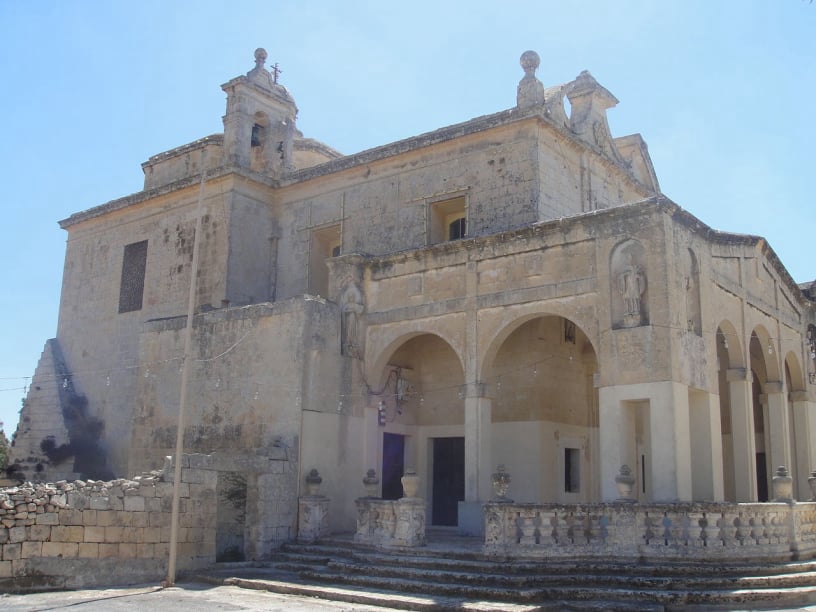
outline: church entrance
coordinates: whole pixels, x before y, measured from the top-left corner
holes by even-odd
[[[447,437],[443,438],[433,438],[432,456],[433,460],[432,477],[432,524],[439,526],[456,526],[458,522],[458,502],[464,501],[465,493],[465,446],[463,437]]]
[[[405,436],[391,433],[383,433],[382,474],[382,499],[395,500],[400,499],[403,495],[401,480],[404,472],[404,464]]]

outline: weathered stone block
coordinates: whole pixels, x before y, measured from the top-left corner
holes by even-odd
[[[43,542],[42,544],[41,555],[44,557],[58,557],[62,556],[63,549],[62,548],[62,543],[58,542]]]
[[[2,550],[2,559],[7,561],[12,560],[21,559],[21,544],[17,543],[11,543],[3,545]]]
[[[27,538],[27,531],[26,527],[13,527],[8,530],[8,541],[11,543],[24,542]]]
[[[117,558],[119,551],[119,544],[109,543],[100,543],[99,546],[99,558]]]
[[[110,498],[106,496],[92,496],[89,501],[89,507],[94,510],[107,510],[111,509]]]
[[[60,525],[60,515],[56,513],[44,513],[36,516],[35,524],[40,525]]]
[[[82,512],[83,526],[92,526],[97,524],[97,518],[98,510],[85,510]]]
[[[85,528],[84,537],[84,541],[90,543],[98,543],[105,542],[105,531],[106,527],[98,526],[90,526]]]
[[[105,543],[117,543],[122,542],[123,538],[123,533],[124,527],[118,527],[112,526],[110,527],[105,527]]]
[[[132,514],[131,527],[135,529],[140,528],[148,526],[149,522],[149,517],[147,512],[135,512]]]
[[[141,538],[144,543],[157,543],[161,542],[161,528],[157,527],[148,527],[141,530]]]
[[[21,558],[36,558],[42,556],[42,550],[43,542],[39,541],[27,541],[22,543]]]
[[[115,515],[113,511],[107,510],[109,511],[97,511],[97,520],[96,525],[101,527],[112,526]]]
[[[46,541],[50,539],[51,531],[51,525],[34,525],[29,528],[29,540],[34,541]]]
[[[171,517],[169,514],[161,512],[149,512],[149,525],[152,527],[160,527],[169,526]]]
[[[95,543],[79,543],[78,556],[81,558],[98,558],[99,554],[99,544]]]
[[[137,554],[137,549],[135,543],[120,543],[119,546],[118,559],[131,559],[136,558]]]
[[[67,508],[59,511],[59,520],[61,525],[83,525],[82,510],[71,508]]]
[[[129,512],[141,512],[145,511],[145,498],[141,496],[135,495],[133,496],[125,496],[124,501],[124,511]]]
[[[54,526],[51,530],[51,540],[55,542],[80,542],[84,541],[84,532],[85,528],[81,526]]]
[[[138,543],[136,549],[136,554],[137,558],[154,558],[154,544],[150,543]]]
[[[13,576],[13,565],[11,561],[0,561],[0,578],[9,578]]]

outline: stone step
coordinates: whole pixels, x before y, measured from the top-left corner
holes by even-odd
[[[660,576],[635,574],[609,574],[587,573],[580,571],[568,575],[547,573],[541,571],[522,573],[502,573],[500,566],[482,567],[477,572],[454,565],[441,569],[437,567],[424,568],[411,564],[403,565],[330,561],[327,569],[337,572],[403,578],[420,581],[432,581],[466,585],[488,585],[506,588],[523,588],[547,586],[572,586],[581,587],[585,585],[660,590],[694,589],[694,590],[791,588],[816,584],[816,571],[776,576]]]
[[[339,600],[415,610],[470,609],[476,610],[543,609],[547,610],[592,609],[732,609],[736,607],[796,607],[816,602],[816,561],[764,565],[740,564],[658,563],[640,564],[611,560],[498,560],[462,546],[448,548],[433,546],[384,552],[373,547],[356,545],[348,538],[332,538],[313,544],[288,543],[274,554],[266,569],[235,572],[228,579],[261,581],[254,587],[286,592],[273,584],[280,582],[305,590],[312,596],[334,598],[337,592]]]
[[[280,561],[286,559],[290,561],[315,565],[325,565],[331,560],[346,560],[378,567],[389,566],[446,571],[513,575],[524,574],[559,576],[571,576],[577,574],[596,576],[653,577],[667,580],[690,579],[710,580],[713,572],[717,580],[736,579],[743,581],[750,578],[755,582],[741,584],[756,584],[770,582],[769,577],[778,576],[775,586],[797,586],[813,579],[816,566],[815,561],[765,565],[734,564],[726,565],[719,563],[709,565],[673,563],[659,564],[634,564],[627,562],[601,562],[593,560],[553,561],[499,561],[482,556],[475,559],[473,555],[463,555],[458,551],[445,551],[445,556],[436,556],[437,551],[426,549],[413,549],[409,555],[403,550],[388,554],[353,546],[341,541],[339,545],[287,544],[273,559]],[[733,581],[728,584],[739,584]]]
[[[665,608],[700,606],[799,606],[816,601],[816,587],[798,587],[787,589],[748,589],[702,590],[668,589],[656,590],[639,588],[635,586],[617,587],[586,585],[510,588],[491,585],[460,584],[392,577],[384,577],[340,572],[306,573],[300,575],[310,581],[322,582],[333,585],[354,586],[365,589],[395,591],[401,593],[431,595],[475,601],[491,601],[532,605],[548,605],[554,602],[573,602],[585,605],[589,602],[605,602],[640,609],[644,606],[659,606]]]

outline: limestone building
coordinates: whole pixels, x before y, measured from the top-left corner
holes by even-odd
[[[219,552],[256,557],[295,533],[298,496],[306,473],[318,469],[335,531],[352,531],[365,471],[376,469],[383,498],[399,497],[402,471],[413,467],[420,477],[429,525],[458,525],[463,532],[478,532],[482,503],[492,496],[490,477],[500,463],[512,476],[515,501],[597,502],[615,498],[614,478],[623,463],[632,467],[640,500],[768,500],[772,471],[783,464],[793,473],[795,498],[809,498],[807,478],[816,461],[816,317],[812,287],[798,287],[763,238],[714,231],[663,195],[641,135],[612,136],[605,114],[618,101],[586,71],[564,86],[544,87],[537,77],[538,55],[525,52],[515,107],[346,157],[297,131],[295,99],[265,67],[266,52],[259,48],[254,69],[222,85],[227,97],[224,131],[152,157],[143,164],[145,190],[75,214],[60,222],[68,236],[57,338],[48,341],[21,415],[14,446],[15,470],[28,479],[105,478],[156,468],[174,451],[187,307],[195,242],[199,250],[185,451],[207,453],[219,473]]]

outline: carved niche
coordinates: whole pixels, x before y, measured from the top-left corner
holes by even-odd
[[[635,240],[630,239],[618,244],[612,251],[610,258],[610,280],[611,294],[610,298],[613,329],[636,327],[649,324],[649,308],[647,272],[645,251],[642,245]]]
[[[362,292],[355,282],[349,282],[341,293],[340,300],[341,330],[341,353],[347,356],[362,357],[362,347],[361,318],[365,308]]]

